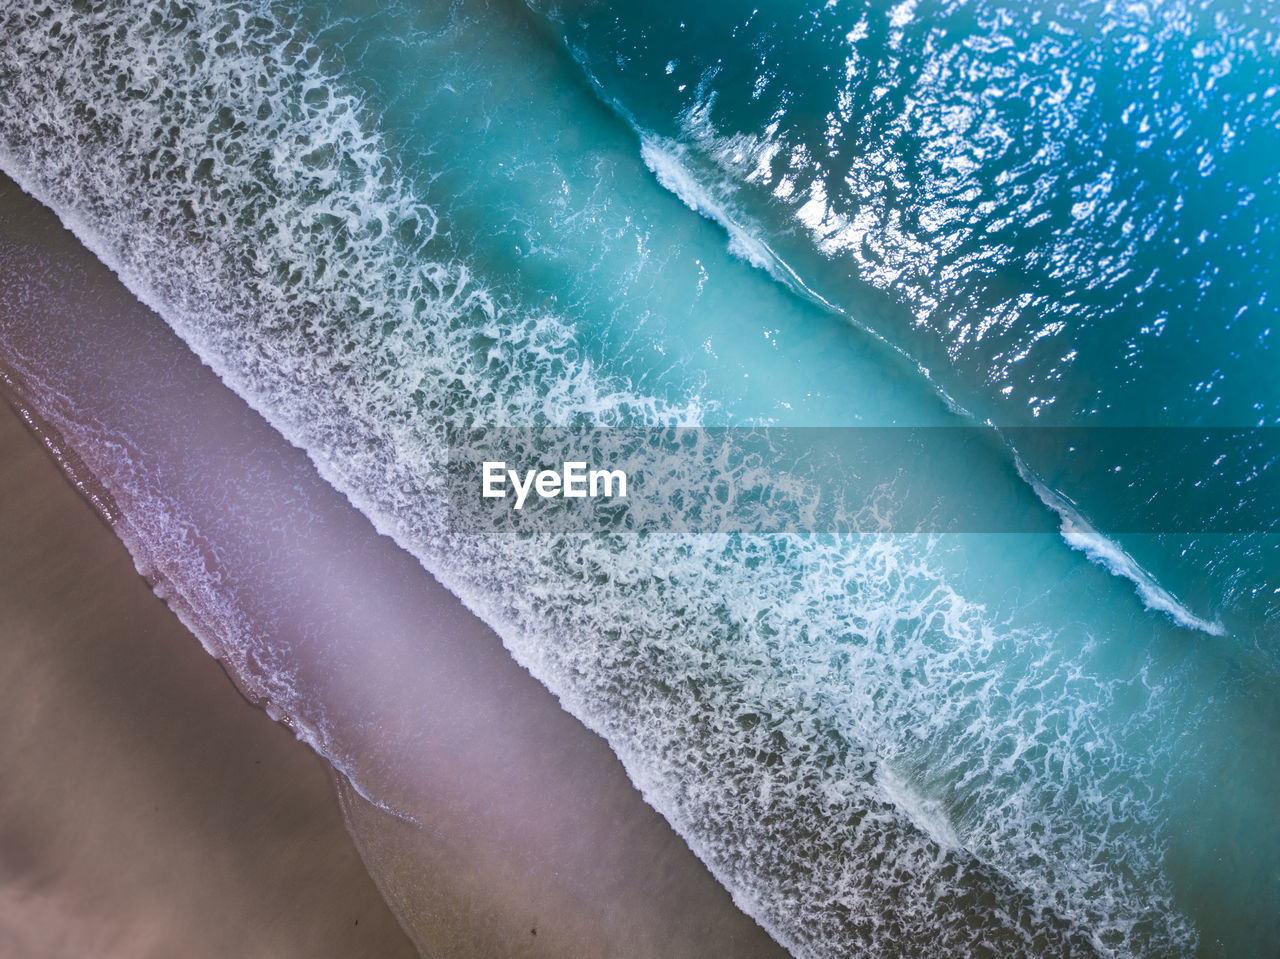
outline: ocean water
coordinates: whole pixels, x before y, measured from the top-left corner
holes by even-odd
[[[11,3],[0,10],[0,167],[51,208],[236,391],[314,460],[324,477],[497,630],[513,655],[615,749],[632,779],[746,909],[795,955],[1267,956],[1280,944],[1277,531],[1267,511],[1280,409],[1271,363],[1277,180],[1265,164],[1277,136],[1276,35],[1264,6],[903,4],[522,5],[515,3],[239,3]],[[804,525],[767,535],[696,530],[670,536],[541,526],[504,541],[452,523],[446,469],[453,428],[543,426],[975,427],[1006,428],[956,451],[938,490],[962,477],[996,512],[1035,517],[1020,534],[807,531]],[[1025,427],[1238,427],[1203,462],[1170,449],[1133,477],[1124,439],[1093,462],[1120,465],[1121,482],[1054,465],[1066,436]],[[323,687],[301,689],[285,664],[242,650],[228,658],[269,694],[280,672],[278,711],[323,730]],[[394,808],[395,775],[341,758],[365,794]],[[217,594],[209,566],[167,571],[191,604]],[[1182,508],[1245,521],[1196,527],[1153,522]],[[60,408],[54,384],[26,369],[36,407]],[[1104,536],[1108,506],[1131,504],[1139,519]],[[696,485],[718,467],[692,454],[680,481]],[[788,491],[797,505],[825,483],[820,468]]]

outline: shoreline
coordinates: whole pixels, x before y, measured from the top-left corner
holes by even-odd
[[[0,183],[0,262],[13,280],[11,297],[0,294],[0,343],[62,391],[76,394],[72,425],[84,427],[76,447],[139,537],[129,548],[156,588],[221,658],[252,699],[272,677],[252,671],[262,657],[285,657],[292,669],[284,692],[294,729],[341,758],[377,799],[423,825],[416,827],[341,789],[349,827],[379,887],[424,953],[454,956],[779,957],[787,955],[731,898],[662,818],[645,803],[606,743],[562,710],[552,694],[513,661],[495,634],[317,476],[314,466],[218,380],[154,313],[144,307],[43,208],[12,185]],[[234,609],[221,621],[180,591],[199,577],[166,550],[175,532],[194,531],[199,572],[216,556],[220,599],[235,598]],[[144,486],[158,486],[165,493],[166,524],[149,526]],[[215,621],[237,625],[252,642],[243,649],[213,628]],[[123,442],[137,461],[113,475],[111,454]],[[41,412],[65,435],[62,410]]]
[[[372,956],[408,959],[418,954],[377,892],[345,830],[326,764],[236,692],[230,680],[138,576],[121,542],[67,481],[39,441],[5,402],[0,402],[0,739],[0,937],[25,956],[227,956],[319,957]]]

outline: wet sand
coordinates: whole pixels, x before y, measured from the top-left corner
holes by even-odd
[[[644,803],[606,743],[562,710],[552,695],[509,657],[498,637],[321,479],[305,455],[283,441],[37,203],[0,183],[0,266],[14,280],[7,293],[0,283],[0,345],[30,377],[38,375],[76,393],[75,416],[93,424],[81,433],[81,453],[136,526],[131,547],[187,622],[214,650],[221,647],[199,602],[180,593],[181,563],[165,553],[172,535],[198,530],[200,564],[217,559],[219,591],[234,598],[242,640],[221,649],[243,689],[255,692],[254,661],[283,659],[297,666],[290,678],[292,703],[368,790],[418,823],[387,814],[344,786],[341,795],[349,826],[382,892],[425,955],[444,957],[547,956],[555,959],[781,957],[787,954],[741,911],[663,819]],[[166,521],[151,526],[139,489],[157,483],[169,496]],[[80,827],[72,817],[47,828],[48,843]],[[73,764],[50,790],[78,791]],[[93,597],[69,603],[78,616],[94,619]],[[244,927],[280,920],[266,908]],[[141,884],[121,898],[146,902],[149,894]],[[216,841],[190,858],[219,858]],[[92,700],[92,676],[76,694]],[[121,566],[145,590],[119,549]],[[204,656],[189,634],[187,648]]]
[[[229,679],[136,573],[124,548],[5,403],[0,404],[0,955],[29,958],[78,956],[115,957],[413,957],[417,953],[379,895],[344,828],[325,763],[240,695]]]

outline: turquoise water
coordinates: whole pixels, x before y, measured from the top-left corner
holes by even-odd
[[[1,13],[0,165],[68,222],[225,380],[314,458],[327,478],[496,628],[514,655],[615,748],[635,782],[749,912],[797,956],[969,954],[983,942],[1001,955],[1269,956],[1280,942],[1275,532],[1101,535],[1090,528],[1090,499],[1113,496],[1085,474],[1038,483],[1039,457],[994,441],[958,451],[946,482],[969,482],[998,509],[1042,516],[1039,532],[999,535],[590,535],[547,529],[502,550],[447,523],[445,426],[483,424],[969,426],[979,422],[1271,427],[1280,413],[1268,356],[1276,181],[1259,163],[1274,139],[1274,36],[1258,14],[1174,8],[823,7],[560,6],[548,16],[511,2],[435,4],[264,4],[16,6]],[[1218,469],[1248,505],[1248,476],[1267,464],[1247,454]],[[705,480],[707,464],[692,460],[687,482]]]
[[[1274,336],[1280,324],[1273,290],[1280,191],[1269,159],[1280,145],[1280,71],[1273,11],[1265,4],[994,2],[705,5],[546,3],[560,39],[611,104],[647,139],[694,171],[723,214],[765,242],[808,286],[927,366],[943,389],[980,419],[1002,424],[1276,426],[1280,421]],[[1262,623],[1276,618],[1275,544],[1175,540],[1127,544],[1165,582]],[[1204,497],[1261,496],[1247,481],[1275,457],[1269,448],[1228,468],[1205,464],[1191,479],[1219,486]],[[1072,490],[1086,506],[1105,505],[1111,492]]]

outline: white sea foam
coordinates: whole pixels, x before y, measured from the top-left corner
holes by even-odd
[[[1075,549],[1082,551],[1094,562],[1104,566],[1114,574],[1132,581],[1138,594],[1148,608],[1166,614],[1179,625],[1215,636],[1225,636],[1225,628],[1220,621],[1209,621],[1194,615],[1170,593],[1158,584],[1155,579],[1118,545],[1093,529],[1077,515],[1063,515],[1061,531],[1065,541]]]
[[[729,249],[734,255],[780,279],[778,275],[782,265],[765,244],[739,225],[724,206],[706,189],[680,160],[679,154],[683,148],[673,143],[661,143],[653,137],[644,137],[641,144],[642,158],[663,187],[675,194],[692,210],[722,225],[729,233]]]
[[[1063,538],[1072,548],[1084,553],[1091,561],[1105,568],[1114,575],[1129,580],[1148,609],[1166,614],[1179,625],[1215,636],[1225,636],[1226,630],[1221,621],[1210,621],[1197,616],[1167,590],[1146,570],[1118,544],[1094,529],[1070,502],[1047,486],[1018,457],[1017,466],[1019,473],[1048,507],[1058,514],[1061,520],[1060,532]]]
[[[697,423],[704,404],[665,405],[594,369],[581,357],[569,319],[498,303],[438,236],[436,214],[412,196],[360,104],[272,6],[234,2],[159,10],[118,3],[84,18],[74,10],[29,2],[0,11],[0,165],[44,201],[235,390],[314,460],[321,474],[497,630],[514,656],[614,747],[635,782],[747,909],[799,956],[841,956],[889,947],[961,957],[984,945],[1005,954],[1184,951],[1194,937],[1170,902],[1141,784],[1163,776],[1161,748],[1140,746],[1153,719],[1143,713],[1118,726],[1101,715],[1112,691],[1044,637],[996,627],[944,580],[928,543],[917,539],[702,536],[657,539],[536,533],[510,551],[449,527],[443,475],[445,424]],[[268,699],[296,723],[322,713],[264,645],[236,630],[234,603],[205,559],[172,547],[192,538],[157,503],[123,496],[143,555],[150,556],[217,649],[250,676],[259,669]],[[313,742],[342,762],[342,729],[316,729]],[[121,483],[146,483],[145,475],[120,469]]]
[[[942,803],[919,794],[886,764],[882,764],[877,770],[876,783],[893,805],[901,810],[923,831],[934,838],[941,847],[950,851],[962,848],[960,841],[951,824]]]
[[[730,253],[766,273],[776,281],[822,309],[855,324],[913,364],[953,412],[963,416],[969,413],[936,380],[930,370],[895,344],[811,287],[795,269],[773,250],[763,238],[763,231],[732,204],[733,185],[723,180],[709,182],[690,165],[692,158],[688,147],[678,141],[658,137],[637,127],[641,142],[642,158],[660,184],[696,213],[720,225],[728,235],[728,249]],[[755,158],[757,172],[772,162],[778,145],[767,141],[749,153]],[[721,146],[721,152],[733,152],[738,146]],[[624,109],[621,114],[634,124]]]

